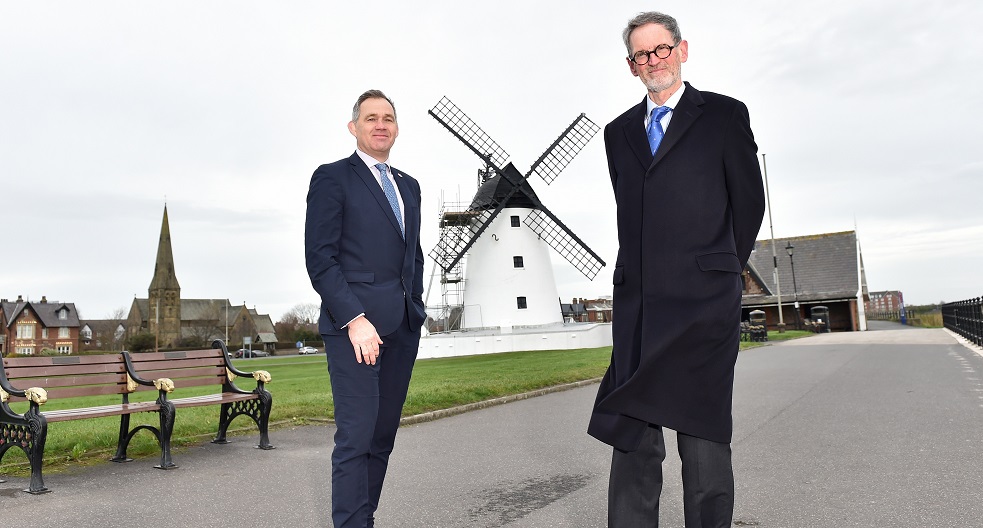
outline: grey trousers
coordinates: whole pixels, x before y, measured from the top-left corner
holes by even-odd
[[[663,483],[662,464],[666,453],[662,427],[652,425],[645,432],[638,449],[628,453],[614,448],[608,491],[608,528],[657,528],[659,524],[659,501]],[[685,528],[729,528],[732,522],[734,503],[734,485],[730,444],[714,442],[677,432],[678,450],[682,464]]]

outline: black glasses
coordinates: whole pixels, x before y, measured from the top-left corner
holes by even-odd
[[[639,51],[634,53],[629,59],[637,65],[644,65],[648,63],[651,54],[655,54],[657,58],[662,59],[668,58],[676,46],[671,46],[664,44],[657,46],[654,50],[648,51]]]

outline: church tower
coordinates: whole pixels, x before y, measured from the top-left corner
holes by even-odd
[[[149,295],[149,316],[147,321],[149,332],[158,336],[158,342],[161,347],[176,346],[181,336],[181,308],[180,287],[175,274],[167,210],[165,204],[160,235],[154,275],[148,291]]]

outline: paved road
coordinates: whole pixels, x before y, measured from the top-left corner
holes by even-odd
[[[983,527],[983,356],[962,346],[942,330],[926,330],[879,324],[867,333],[821,335],[741,353],[736,377],[734,454],[738,496],[734,525],[769,527],[860,526]],[[603,527],[609,449],[584,434],[596,386],[587,386],[401,429],[378,519],[385,527]],[[181,469],[165,472],[152,469],[153,459],[122,465],[110,464],[45,478],[54,493],[36,497],[19,492],[27,480],[15,477],[0,485],[0,520],[6,526],[123,526],[164,522],[170,526],[327,526],[330,426],[309,426],[274,432],[277,450],[265,452],[251,448],[253,437],[237,437],[230,446],[208,445],[174,454]],[[679,465],[670,433],[663,506],[663,526],[682,527]],[[33,510],[44,510],[44,518],[30,522]]]

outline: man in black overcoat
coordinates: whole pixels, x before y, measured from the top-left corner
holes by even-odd
[[[610,175],[616,198],[619,248],[614,274],[613,359],[600,385],[588,433],[614,447],[609,485],[609,527],[658,527],[659,497],[662,485],[661,464],[666,455],[662,427],[676,431],[682,470],[686,527],[730,527],[733,514],[734,484],[731,457],[733,376],[739,345],[742,281],[741,276],[754,244],[764,214],[764,192],[746,105],[729,97],[699,90],[681,80],[681,64],[687,60],[688,46],[672,16],[651,12],[634,17],[623,32],[630,71],[646,85],[647,97],[606,126],[604,136]]]

